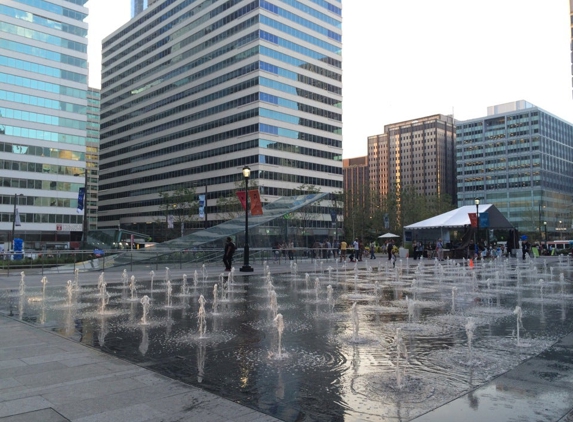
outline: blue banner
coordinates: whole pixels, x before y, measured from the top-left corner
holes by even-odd
[[[485,212],[479,214],[479,222],[480,228],[488,228],[489,226],[489,214]]]
[[[205,217],[205,213],[206,197],[204,194],[202,194],[198,196],[199,198],[199,216],[200,218],[204,218]]]
[[[85,191],[85,187],[80,187],[78,193],[78,199],[77,212],[79,213],[84,210]]]

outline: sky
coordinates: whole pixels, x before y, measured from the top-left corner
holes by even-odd
[[[383,133],[385,125],[439,113],[453,115],[458,121],[486,116],[488,106],[521,100],[525,100],[569,122],[573,122],[573,107],[570,46],[569,0],[343,0],[343,158],[367,155],[367,137]],[[90,9],[89,32],[90,87],[99,88],[101,40],[130,19],[130,0],[89,0],[86,6]]]

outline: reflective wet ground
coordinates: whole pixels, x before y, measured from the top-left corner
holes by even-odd
[[[25,287],[2,294],[0,311],[76,340],[287,421],[308,420],[351,420],[412,419],[472,390],[544,350],[573,329],[573,294],[570,262],[564,260],[548,265],[541,259],[533,261],[497,261],[471,269],[452,262],[417,265],[400,261],[395,269],[382,260],[366,271],[324,262],[307,273],[242,277],[216,274],[170,280],[170,295],[167,275],[150,280],[105,279],[105,291],[79,277],[77,286],[43,289],[40,281],[25,277]],[[142,324],[144,294],[151,298],[146,324]],[[284,331],[278,332],[276,313],[283,316]],[[199,332],[200,315],[204,312],[205,334]],[[205,297],[204,309],[200,309],[200,294]],[[217,284],[217,301],[212,292]]]

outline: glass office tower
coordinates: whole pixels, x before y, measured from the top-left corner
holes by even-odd
[[[571,208],[573,196],[573,125],[523,100],[511,103],[488,107],[488,116],[480,118],[457,122],[456,150],[457,166],[458,206],[473,205],[476,197],[482,202],[494,204],[520,231],[543,234],[545,221],[550,236],[571,234]]]
[[[84,22],[89,10],[83,4],[88,0],[40,0],[32,1],[17,0],[0,3],[0,177],[2,184],[0,207],[0,246],[9,247],[14,227],[15,237],[24,239],[26,249],[40,249],[46,247],[69,247],[75,240],[79,246],[82,233],[83,214],[76,211],[79,188],[84,186],[84,172],[86,166],[87,52],[87,38],[88,24]],[[21,226],[14,225],[14,208],[18,209]]]
[[[241,169],[250,165],[252,179],[258,183],[264,201],[292,194],[300,185],[312,185],[326,193],[342,189],[342,100],[341,1],[305,0],[230,0],[226,1],[166,0],[158,1],[104,40],[102,68],[100,181],[98,226],[103,229],[121,226],[156,237],[160,234],[152,228],[161,216],[161,192],[171,192],[179,187],[194,188],[199,193],[207,192],[207,213],[209,226],[226,219],[218,207],[219,198],[232,194],[243,178]],[[328,210],[314,220],[315,235],[331,225]]]

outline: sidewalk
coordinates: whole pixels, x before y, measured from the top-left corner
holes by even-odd
[[[5,317],[0,317],[0,422],[52,422],[75,421],[80,422],[113,421],[139,422],[143,421],[272,422],[276,419],[199,389],[168,378],[54,334]]]

